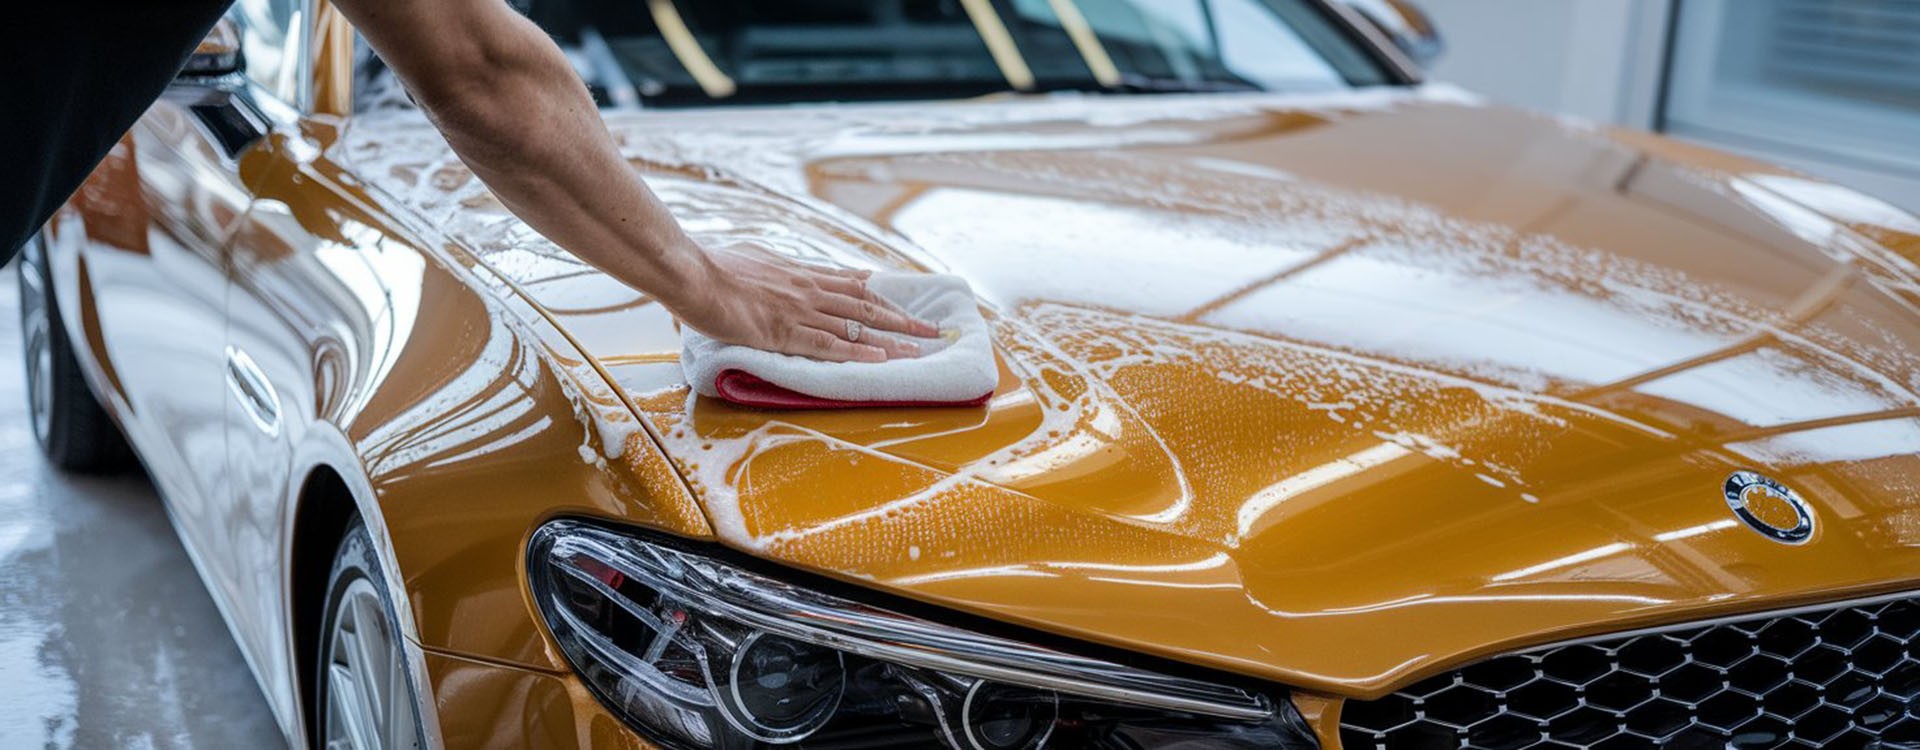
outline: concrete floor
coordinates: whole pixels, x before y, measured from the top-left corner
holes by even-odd
[[[251,674],[168,521],[159,499],[143,476],[91,478],[64,476],[45,463],[32,435],[22,386],[15,269],[9,265],[0,276],[0,748],[267,748],[283,746],[283,738]]]

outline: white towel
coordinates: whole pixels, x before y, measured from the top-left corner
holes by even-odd
[[[795,408],[857,407],[864,403],[891,405],[971,404],[981,402],[996,386],[998,377],[989,330],[966,281],[956,276],[909,273],[875,273],[867,287],[911,315],[934,324],[942,332],[939,338],[904,337],[921,345],[921,356],[874,363],[830,362],[722,343],[683,325],[681,364],[688,382],[702,395],[729,398],[715,384],[724,372],[741,371],[802,396],[841,404],[814,404]]]

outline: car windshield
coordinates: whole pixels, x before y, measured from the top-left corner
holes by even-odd
[[[1010,91],[1178,92],[1255,90],[1314,91],[1388,83],[1388,74],[1371,54],[1315,0],[516,0],[515,5],[562,44],[602,106],[623,107],[963,97]]]

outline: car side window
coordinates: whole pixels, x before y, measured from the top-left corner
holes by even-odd
[[[304,19],[305,0],[237,0],[232,11],[242,33],[247,75],[261,86],[285,102],[296,102],[298,91],[299,63],[303,36],[299,32]]]

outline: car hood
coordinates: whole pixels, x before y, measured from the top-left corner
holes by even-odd
[[[959,103],[614,116],[613,132],[701,241],[749,243],[830,263],[949,271],[970,280],[996,330],[1002,384],[985,408],[779,413],[743,410],[689,395],[676,363],[678,340],[668,313],[536,236],[500,209],[417,117],[357,122],[343,145],[365,179],[438,225],[558,324],[622,395],[692,489],[721,541],[759,556],[938,604],[1088,640],[1334,693],[1368,696],[1484,654],[1601,632],[1897,589],[1920,577],[1920,406],[1916,332],[1913,218],[1853,193],[1656,138],[1613,133],[1484,105],[1442,88],[1309,99],[1264,96],[1011,99]],[[1722,486],[1734,470],[1757,470],[1797,490],[1815,519],[1811,539],[1790,546],[1750,529],[1730,511]],[[1790,526],[1793,515],[1774,506],[1762,518]]]

